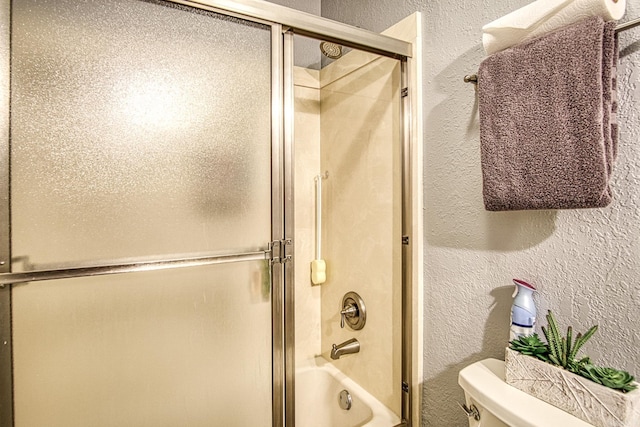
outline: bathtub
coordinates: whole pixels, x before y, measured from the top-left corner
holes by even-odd
[[[296,421],[296,427],[392,427],[400,423],[400,418],[369,393],[323,358],[318,357],[297,368],[295,373]],[[339,393],[345,389],[352,395],[352,408],[346,411],[339,406]]]

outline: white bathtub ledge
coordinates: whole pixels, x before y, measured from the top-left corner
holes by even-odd
[[[306,372],[315,371],[323,371],[327,373],[332,377],[340,384],[342,388],[347,389],[353,397],[354,401],[357,399],[367,406],[371,413],[371,419],[367,420],[364,424],[359,424],[347,427],[389,427],[394,426],[400,423],[400,419],[395,413],[385,406],[367,391],[354,381],[338,369],[331,363],[322,357],[319,356],[298,364],[296,371],[296,376],[301,375]],[[335,407],[337,411],[343,411],[336,404]],[[298,384],[295,385],[297,390]]]

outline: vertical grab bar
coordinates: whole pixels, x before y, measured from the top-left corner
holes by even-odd
[[[315,259],[317,260],[322,259],[321,247],[322,223],[322,182],[323,176],[318,174],[315,178],[316,184],[316,244]]]
[[[326,280],[326,264],[322,257],[322,180],[328,178],[328,171],[323,174],[318,175],[315,177],[316,189],[316,237],[315,259],[311,262],[311,277],[312,283],[316,285],[324,283]]]

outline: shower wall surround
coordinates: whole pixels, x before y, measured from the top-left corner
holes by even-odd
[[[321,287],[312,285],[310,278],[310,264],[315,255],[315,186],[314,177],[320,173],[320,92],[319,71],[294,66],[294,86],[295,168],[294,172],[295,180],[295,261],[295,352],[296,364],[313,358],[321,353]]]
[[[466,418],[455,402],[463,400],[463,392],[457,384],[457,373],[468,364],[489,357],[502,358],[508,335],[512,277],[520,278],[535,284],[540,291],[537,300],[540,314],[551,308],[565,324],[572,323],[579,331],[599,323],[600,329],[584,350],[597,361],[626,369],[640,376],[640,354],[632,343],[640,343],[640,289],[637,278],[640,272],[640,100],[634,93],[639,85],[640,53],[637,42],[640,32],[635,29],[620,34],[621,59],[618,70],[620,140],[618,158],[613,178],[614,202],[605,209],[498,213],[485,212],[482,201],[477,108],[473,87],[462,82],[463,75],[474,73],[485,56],[481,43],[481,26],[526,4],[530,0],[501,0],[493,2],[435,2],[412,1],[322,0],[322,16],[377,32],[417,10],[422,12],[424,53],[424,212],[425,230],[424,265],[425,272],[424,323],[425,333],[423,426],[452,427],[466,424]],[[640,16],[640,2],[628,2],[625,20]]]
[[[401,322],[401,265],[400,120],[400,73],[398,61],[352,50],[341,59],[318,71],[295,68],[296,184],[296,360],[302,361],[321,353],[328,359],[331,346],[355,337],[360,341],[361,351],[332,362],[340,369],[396,413],[400,412]],[[327,282],[318,286],[311,286],[309,265],[314,255],[315,200],[314,175],[328,171],[328,177],[323,184],[323,257],[327,263]],[[355,290],[363,297],[367,310],[367,324],[361,332],[340,327],[340,306],[344,293]]]
[[[294,76],[295,92],[296,284],[296,361],[300,363],[321,353],[328,360],[331,346],[355,337],[362,345],[360,352],[332,362],[396,413],[400,412],[401,356],[401,260],[400,125],[400,69],[397,61],[353,50],[319,71],[296,67]],[[323,184],[323,257],[327,262],[327,283],[312,287],[309,264],[314,255],[315,194],[314,176],[328,171],[328,177]],[[340,329],[340,302],[347,291],[356,291],[364,298],[367,308],[367,324],[363,330]],[[415,15],[390,26],[383,34],[415,43],[420,29]],[[419,381],[414,382],[413,397],[420,396]],[[420,248],[415,248],[414,266],[420,257]],[[414,319],[420,317],[420,307],[414,306]],[[420,376],[420,367],[413,363],[414,375]],[[413,336],[421,335],[421,327],[414,327]],[[414,419],[418,418],[417,410],[421,405],[414,403]],[[421,133],[417,125],[412,132]],[[421,294],[414,289],[414,298]],[[415,220],[412,227],[420,227]],[[420,183],[411,183],[417,189]]]
[[[333,343],[337,344],[354,337],[360,341],[361,349],[359,354],[337,360],[333,363],[394,411],[399,412],[401,373],[401,213],[400,158],[400,77],[398,61],[353,51],[339,61],[333,63],[321,70],[321,164],[330,174],[325,187],[323,236],[328,272],[327,284],[322,285],[322,349],[325,356]],[[360,332],[340,327],[339,310],[343,295],[349,291],[355,291],[364,299],[367,309],[367,324]]]

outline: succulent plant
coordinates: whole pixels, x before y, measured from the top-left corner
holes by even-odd
[[[549,348],[545,343],[541,341],[538,335],[534,333],[532,336],[521,336],[515,339],[510,342],[510,348],[523,354],[535,357],[545,361],[548,361]]]
[[[599,367],[589,363],[587,363],[580,367],[579,375],[580,375],[597,383],[613,389],[618,389],[624,392],[628,392],[637,388],[637,384],[633,382],[635,379],[632,375],[625,371],[618,370],[613,368]]]
[[[611,368],[600,367],[593,364],[588,356],[577,360],[578,350],[596,333],[598,325],[593,326],[583,335],[579,332],[573,339],[573,331],[571,326],[568,327],[566,337],[560,334],[557,322],[552,312],[548,311],[547,317],[548,327],[541,327],[547,342],[543,342],[537,334],[526,337],[522,336],[510,342],[510,348],[523,354],[532,356],[567,370],[604,386],[626,392],[636,389],[638,385],[632,375],[627,372]]]
[[[561,336],[558,327],[557,322],[551,311],[548,311],[547,317],[548,325],[548,329],[542,326],[542,330],[548,343],[549,351],[549,361],[554,364],[574,372],[583,364],[588,362],[588,358],[576,361],[577,354],[579,350],[593,335],[598,329],[597,325],[591,327],[584,335],[578,333],[575,338],[575,343],[573,340],[573,331],[571,326],[568,327],[566,337]]]
[[[579,360],[575,360],[575,359],[569,362],[568,363],[565,369],[566,369],[575,374],[581,375],[580,371],[584,365],[585,366],[592,363],[591,362],[590,357],[587,356]]]

